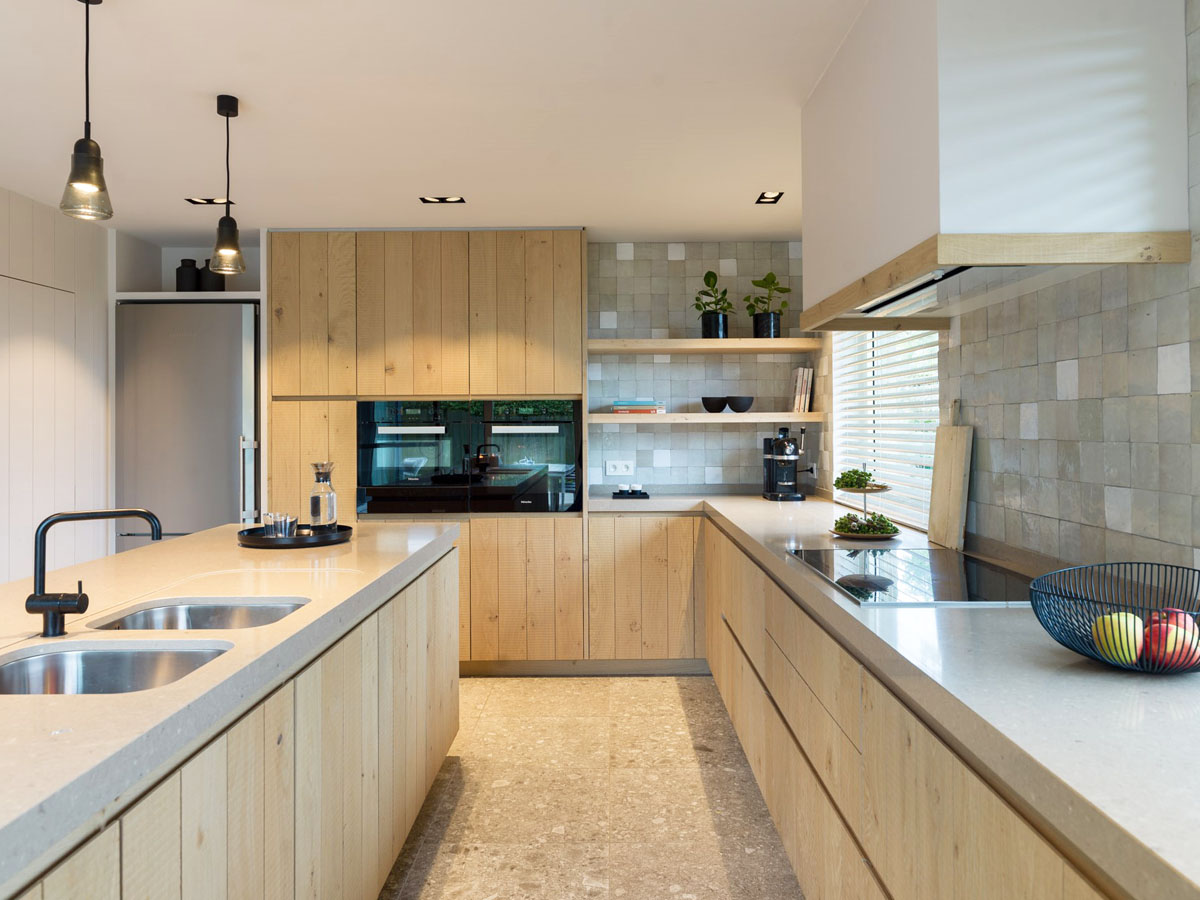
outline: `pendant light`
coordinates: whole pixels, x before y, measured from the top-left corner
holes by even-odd
[[[103,0],[78,0],[85,5],[85,113],[84,136],[74,144],[69,178],[60,203],[60,210],[68,216],[86,220],[106,220],[112,218],[113,212],[103,173],[103,162],[99,145],[91,137],[90,106],[90,6],[99,4]]]
[[[238,98],[230,95],[219,95],[217,99],[217,113],[225,118],[226,128],[225,166],[226,172],[225,213],[219,221],[216,241],[210,268],[215,273],[226,275],[244,274],[246,267],[240,248],[237,222],[230,214],[230,119],[239,113]]]

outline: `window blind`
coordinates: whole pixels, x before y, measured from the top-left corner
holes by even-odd
[[[849,468],[867,468],[877,481],[890,485],[891,492],[869,495],[867,507],[913,527],[927,528],[935,435],[938,422],[938,331],[836,332],[833,356],[834,421],[834,474]],[[835,491],[835,500],[862,509],[862,495]]]

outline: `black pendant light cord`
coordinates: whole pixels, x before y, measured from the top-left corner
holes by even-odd
[[[230,213],[231,198],[230,191],[230,117],[225,116],[226,128],[226,141],[225,164],[226,170],[225,215],[229,217]]]
[[[90,12],[90,3],[85,2],[85,121],[84,138],[90,140]]]

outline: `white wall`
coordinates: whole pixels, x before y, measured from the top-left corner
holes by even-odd
[[[803,236],[805,264],[803,290],[804,305],[808,307],[937,232],[938,194],[936,0],[870,0],[802,111]]]
[[[108,433],[107,418],[108,334],[105,228],[71,219],[22,195],[0,189],[0,583],[32,574],[33,534],[37,522],[54,511],[108,506]],[[51,568],[95,558],[107,552],[107,526],[101,523],[56,526],[50,535],[48,561]]]
[[[1184,0],[940,0],[938,15],[939,139],[941,232],[1093,232],[1187,229],[1187,102]]]

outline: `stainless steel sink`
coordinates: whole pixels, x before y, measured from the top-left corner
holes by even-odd
[[[115,647],[55,650],[0,663],[0,694],[110,694],[140,691],[172,683],[221,655],[226,649],[209,647],[161,649],[151,648]]]
[[[194,599],[170,602],[133,611],[112,619],[104,620],[91,626],[96,629],[115,630],[204,630],[252,628],[276,622],[303,606],[305,601],[299,598],[279,598],[266,601],[249,601],[214,599]]]

